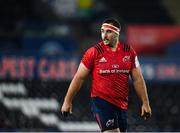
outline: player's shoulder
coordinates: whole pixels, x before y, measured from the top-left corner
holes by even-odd
[[[135,52],[131,44],[122,42],[122,46],[123,52],[127,52],[131,53]]]
[[[103,44],[104,43],[100,42],[93,46],[93,47],[98,53],[99,54],[105,53],[104,52]]]
[[[95,44],[86,51],[92,52],[97,54],[101,54],[104,53],[103,45],[102,42],[98,42],[100,43]]]

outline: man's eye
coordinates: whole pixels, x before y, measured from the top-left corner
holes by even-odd
[[[112,33],[112,31],[110,30],[106,31],[109,33]]]

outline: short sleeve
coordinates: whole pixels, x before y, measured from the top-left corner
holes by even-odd
[[[131,69],[133,69],[139,67],[140,65],[137,55],[134,49],[132,48],[131,49],[132,62],[132,66]]]
[[[92,69],[94,63],[95,55],[95,50],[92,46],[92,48],[88,49],[85,53],[81,61],[86,67],[87,68],[90,70]]]

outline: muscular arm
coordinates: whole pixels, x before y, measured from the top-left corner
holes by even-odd
[[[79,90],[81,87],[85,79],[88,75],[89,74],[89,70],[81,63],[79,66],[79,67],[72,81],[71,82],[70,87],[69,85],[68,91],[65,97],[65,101],[68,102],[72,102],[73,98]]]
[[[132,74],[131,75],[133,80],[133,84],[136,92],[137,92],[137,94],[140,98],[142,103],[141,114],[142,115],[144,115],[145,112],[149,112],[151,115],[151,109],[149,103],[149,99],[148,97],[146,85],[140,69],[139,66],[138,68],[134,68],[132,71]]]
[[[62,112],[70,112],[71,114],[72,108],[72,101],[77,92],[79,91],[85,79],[88,75],[90,71],[84,66],[85,65],[81,63],[79,66],[79,67],[68,89],[66,96],[65,96],[63,105],[61,109]]]

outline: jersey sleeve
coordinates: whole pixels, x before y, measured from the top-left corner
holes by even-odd
[[[94,62],[95,56],[95,52],[96,52],[94,48],[93,47],[89,49],[88,49],[85,53],[81,61],[81,63],[83,63],[87,69],[88,68],[90,71],[92,69]]]
[[[131,70],[140,66],[140,64],[138,60],[137,54],[133,48],[131,48],[131,52],[132,60],[132,65]]]

